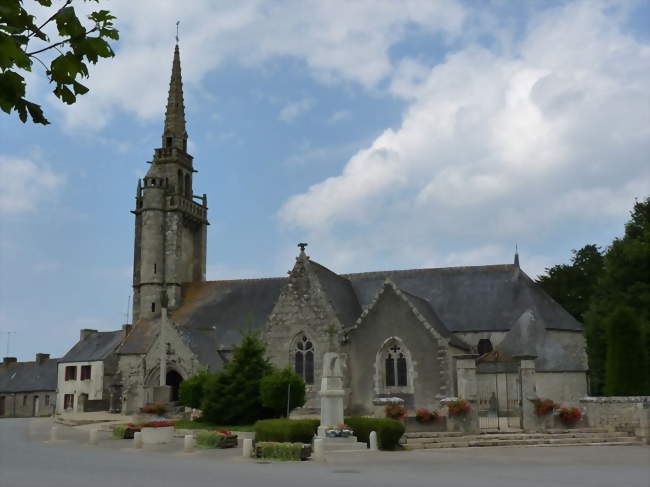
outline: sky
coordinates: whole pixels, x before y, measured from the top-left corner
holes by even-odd
[[[209,216],[207,274],[208,280],[284,276],[293,265],[298,242],[308,242],[307,254],[336,273],[511,263],[517,244],[523,270],[533,278],[551,266],[570,261],[571,250],[592,243],[605,247],[621,233],[635,200],[650,195],[650,3],[643,0],[536,1],[476,0],[299,0],[216,2],[211,0],[101,1],[115,16],[121,39],[113,44],[116,56],[92,66],[87,84],[91,91],[70,107],[55,99],[39,65],[27,74],[28,98],[41,104],[52,125],[36,126],[0,112],[0,353],[32,361],[37,351],[60,357],[77,342],[80,328],[117,329],[126,321],[131,291],[135,189],[160,141],[173,52],[176,20],[180,21],[180,45],[190,154],[195,158],[194,191],[208,194]],[[28,0],[24,4],[42,18],[45,13]],[[89,5],[75,1],[79,13]]]

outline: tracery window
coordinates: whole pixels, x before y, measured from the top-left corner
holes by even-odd
[[[396,386],[401,387],[408,385],[408,379],[407,362],[405,354],[397,344],[393,344],[387,351],[385,361],[385,385],[388,387],[392,387]]]
[[[294,369],[297,375],[303,378],[304,382],[307,384],[314,384],[314,347],[312,342],[308,339],[306,335],[302,334],[297,340],[295,344],[294,355]]]

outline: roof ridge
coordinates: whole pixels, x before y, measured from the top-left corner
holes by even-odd
[[[196,281],[185,283],[191,285],[200,284],[221,283],[244,282],[268,281],[273,280],[281,280],[288,279],[288,277],[261,277],[257,278],[253,278],[233,279],[227,279],[204,281]]]
[[[500,269],[504,270],[515,267],[514,264],[491,264],[493,265],[469,266],[460,266],[440,267],[422,268],[398,269],[379,271],[373,271],[354,273],[338,274],[339,276],[348,278],[351,277],[373,277],[388,273],[416,273],[430,271],[441,271],[454,270],[471,269],[476,270],[480,269],[491,270],[491,269],[495,270]]]

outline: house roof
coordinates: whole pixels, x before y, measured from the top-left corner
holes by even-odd
[[[59,362],[82,362],[103,360],[111,354],[121,342],[124,335],[123,329],[118,331],[100,332],[95,332],[90,334],[80,341],[71,349],[65,355]]]
[[[349,279],[343,277],[333,272],[315,261],[310,260],[310,267],[314,272],[321,285],[341,324],[346,328],[352,326],[361,314],[362,310],[353,287]]]
[[[11,393],[41,391],[55,391],[57,387],[57,366],[59,359],[54,358],[52,359],[46,359],[40,363],[38,362],[20,362],[7,365],[0,365],[0,393]]]

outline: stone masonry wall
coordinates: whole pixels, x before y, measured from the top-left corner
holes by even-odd
[[[590,427],[602,427],[611,428],[620,431],[626,431],[634,433],[641,437],[640,431],[642,424],[642,416],[650,411],[650,396],[633,396],[629,397],[585,397],[580,400],[580,406],[586,414],[588,423]]]
[[[54,410],[56,398],[56,391],[34,391],[36,392],[14,393],[0,393],[0,401],[4,403],[3,413],[0,417],[26,417],[50,415],[54,414]]]

